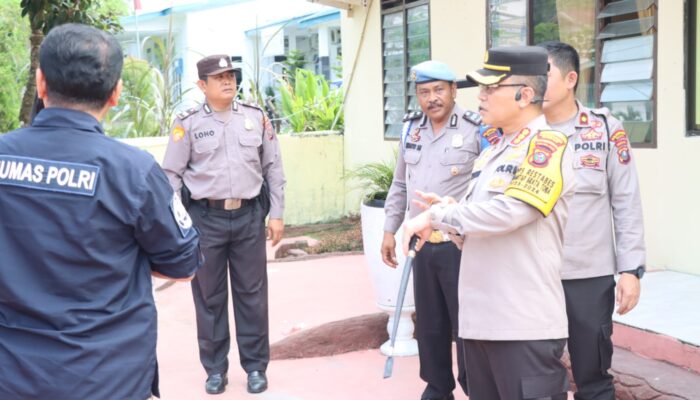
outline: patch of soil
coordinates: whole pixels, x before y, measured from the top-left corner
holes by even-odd
[[[378,348],[388,339],[387,327],[388,317],[386,313],[381,312],[365,315],[328,323],[309,329],[300,331],[271,345],[271,360],[293,359],[328,356],[362,350]]]

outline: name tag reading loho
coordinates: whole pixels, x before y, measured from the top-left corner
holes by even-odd
[[[87,196],[94,196],[97,183],[100,173],[100,167],[86,164],[72,163],[41,159],[4,155],[0,155],[0,185],[18,186],[33,189],[66,193]]]

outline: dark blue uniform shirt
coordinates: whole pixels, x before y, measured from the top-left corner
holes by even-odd
[[[0,136],[0,399],[145,399],[158,392],[156,350],[157,322],[150,275],[152,270],[173,278],[183,278],[192,275],[201,264],[197,233],[176,199],[164,173],[148,153],[106,137],[98,121],[87,113],[48,107],[37,116],[32,126]]]

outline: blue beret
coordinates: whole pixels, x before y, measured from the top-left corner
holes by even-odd
[[[415,65],[411,70],[411,79],[417,83],[424,83],[438,80],[452,82],[456,81],[456,76],[447,64],[441,62],[429,60]]]

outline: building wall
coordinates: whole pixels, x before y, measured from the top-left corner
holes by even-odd
[[[657,71],[658,83],[656,112],[658,145],[656,149],[632,149],[639,172],[643,203],[649,268],[666,268],[700,275],[700,247],[697,243],[700,232],[700,209],[697,205],[700,194],[700,171],[697,167],[697,158],[700,153],[700,137],[685,137],[685,128],[684,26],[677,21],[684,21],[684,2],[663,2],[659,7]],[[348,169],[360,163],[371,162],[390,157],[396,141],[383,141],[382,126],[381,24],[379,1],[372,1],[371,9],[365,10],[359,7],[343,14],[341,25],[343,32],[343,66],[346,83],[357,55],[358,59],[346,104],[345,165]],[[478,67],[483,61],[486,39],[486,1],[440,0],[431,3],[431,54],[433,59],[447,62],[460,77],[467,71]],[[460,90],[458,101],[464,107],[473,109],[477,105],[476,88]],[[346,212],[355,212],[359,201],[357,193],[351,193],[346,204]],[[364,21],[367,14],[369,19],[362,47],[357,51]]]
[[[700,275],[700,247],[697,242],[700,237],[700,212],[698,208],[700,171],[697,167],[697,159],[700,152],[700,137],[685,137],[686,125],[686,97],[684,71],[684,25],[677,22],[684,20],[683,2],[663,2],[658,9],[658,47],[657,63],[658,69],[657,108],[657,131],[658,149],[633,149],[638,165],[644,212],[649,268],[667,268]],[[689,42],[690,46],[698,44]]]

